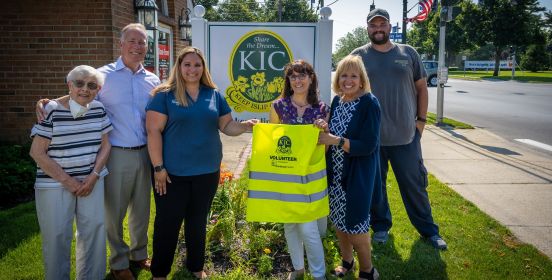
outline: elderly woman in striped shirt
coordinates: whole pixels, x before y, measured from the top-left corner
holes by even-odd
[[[103,279],[105,275],[106,257],[104,218],[104,195],[103,178],[107,173],[105,166],[111,146],[107,134],[112,128],[111,123],[102,104],[94,99],[104,81],[104,76],[94,68],[82,64],[73,69],[67,76],[67,85],[69,89],[69,95],[50,101],[45,108],[48,117],[33,127],[31,134],[33,138],[30,154],[38,165],[35,185],[36,207],[42,238],[42,245],[46,279],[70,279],[70,263],[73,221],[76,220],[77,229],[76,261],[77,279]]]

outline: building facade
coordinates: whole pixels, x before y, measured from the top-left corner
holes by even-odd
[[[133,0],[18,0],[16,1],[4,1],[0,16],[0,142],[23,143],[30,141],[29,134],[31,127],[36,121],[35,107],[36,101],[42,98],[55,98],[67,94],[66,75],[75,66],[84,64],[96,67],[100,67],[117,59],[120,54],[119,39],[121,29],[127,24],[139,21]],[[147,69],[155,73],[162,79],[166,78],[178,50],[189,44],[181,39],[179,24],[179,18],[187,7],[185,0],[157,0],[158,14],[158,30],[148,30],[149,50],[144,64]]]

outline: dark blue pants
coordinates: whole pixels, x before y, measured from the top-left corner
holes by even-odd
[[[388,162],[391,163],[408,216],[412,224],[422,236],[427,237],[439,234],[438,226],[434,223],[427,191],[427,171],[423,163],[420,141],[420,134],[416,128],[414,140],[410,144],[395,146],[380,146],[380,153],[383,197],[379,203],[373,203],[371,210],[371,224],[374,231],[388,231],[392,225],[392,219],[386,189],[386,184],[388,169]]]

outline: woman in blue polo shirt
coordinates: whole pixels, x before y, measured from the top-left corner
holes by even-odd
[[[237,122],[232,119],[231,110],[223,96],[218,92],[205,63],[204,56],[198,48],[188,47],[180,52],[168,80],[153,90],[153,97],[147,107],[146,124],[148,136],[148,148],[154,171],[154,179],[156,210],[153,241],[153,255],[151,269],[154,279],[165,279],[171,270],[181,224],[185,220],[186,268],[201,280],[208,275],[203,271],[205,251],[206,221],[209,210],[218,185],[222,155],[222,145],[218,131],[230,136],[237,136],[251,129],[257,120]]]

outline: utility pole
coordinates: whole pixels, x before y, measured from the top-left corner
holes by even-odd
[[[512,80],[514,80],[515,76],[516,60],[516,55],[515,50],[513,44],[511,47],[510,45],[510,49],[512,64]]]
[[[282,0],[279,0],[278,3],[278,18],[279,20],[277,21],[281,22],[282,20]]]
[[[407,15],[407,8],[408,2],[407,0],[403,0],[403,13],[402,32],[402,44],[406,44],[407,26],[407,21],[406,23]]]
[[[446,23],[446,18],[442,12],[439,23],[440,28],[439,35],[439,39],[438,72],[438,77],[439,83],[438,81],[437,96],[437,117],[436,121],[438,125],[443,123],[443,118],[444,96],[444,84],[441,77],[442,73],[442,70],[445,66],[445,45]],[[444,9],[443,5],[440,9]]]

